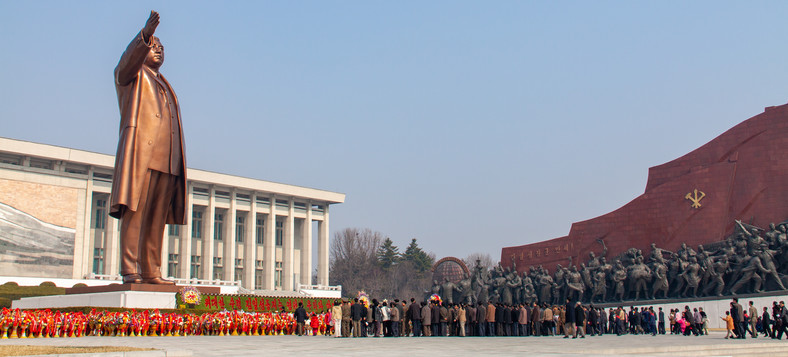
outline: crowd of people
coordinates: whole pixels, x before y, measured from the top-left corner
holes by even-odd
[[[677,334],[689,336],[700,336],[709,334],[709,317],[702,307],[691,308],[687,306],[666,311],[661,308],[631,306],[628,310],[623,307],[603,308],[567,299],[564,305],[532,304],[509,305],[489,302],[472,305],[441,302],[438,298],[422,302],[414,300],[372,301],[368,303],[359,299],[336,301],[332,308],[329,329],[335,337],[474,336],[562,336],[566,338],[583,338],[587,335],[615,334],[619,336],[629,334]],[[751,301],[748,309],[743,309],[735,297],[730,303],[731,308],[722,318],[728,326],[729,335],[735,338],[745,338],[748,332],[755,338],[759,333],[780,340],[784,331],[788,335],[788,313],[783,302],[775,302],[771,309],[764,307],[761,315]]]

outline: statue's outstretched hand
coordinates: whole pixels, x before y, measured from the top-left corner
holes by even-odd
[[[152,10],[148,19],[142,31],[143,38],[147,39],[154,34],[157,27],[159,25],[160,19],[159,13]]]

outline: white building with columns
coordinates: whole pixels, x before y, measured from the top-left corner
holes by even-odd
[[[239,282],[244,289],[294,291],[299,284],[312,285],[314,275],[317,285],[327,286],[329,282],[329,205],[345,202],[345,194],[188,168],[188,223],[183,226],[169,226],[165,232],[162,256],[163,276],[205,283]],[[108,207],[115,156],[5,138],[0,138],[0,265],[0,274],[27,277],[79,279],[119,276],[119,221],[108,216]],[[317,249],[317,269],[313,270],[313,249]]]

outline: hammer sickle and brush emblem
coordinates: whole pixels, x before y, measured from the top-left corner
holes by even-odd
[[[691,207],[696,208],[700,208],[701,206],[700,201],[705,197],[705,193],[701,191],[698,191],[698,189],[694,189],[693,193],[688,193],[685,195],[685,199],[690,200],[692,203]],[[693,195],[694,192],[694,197]]]

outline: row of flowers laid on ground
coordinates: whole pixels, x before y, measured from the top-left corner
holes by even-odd
[[[47,310],[14,310],[3,308],[0,312],[0,338],[67,337],[98,336],[150,336],[225,335],[283,335],[296,333],[296,323],[293,313],[249,312],[237,310],[214,312],[199,314],[173,312],[169,313],[162,313],[156,310],[113,312],[94,309],[87,313],[79,312],[64,312]],[[330,312],[323,313],[310,313],[306,321],[304,334],[313,335],[331,334]]]

